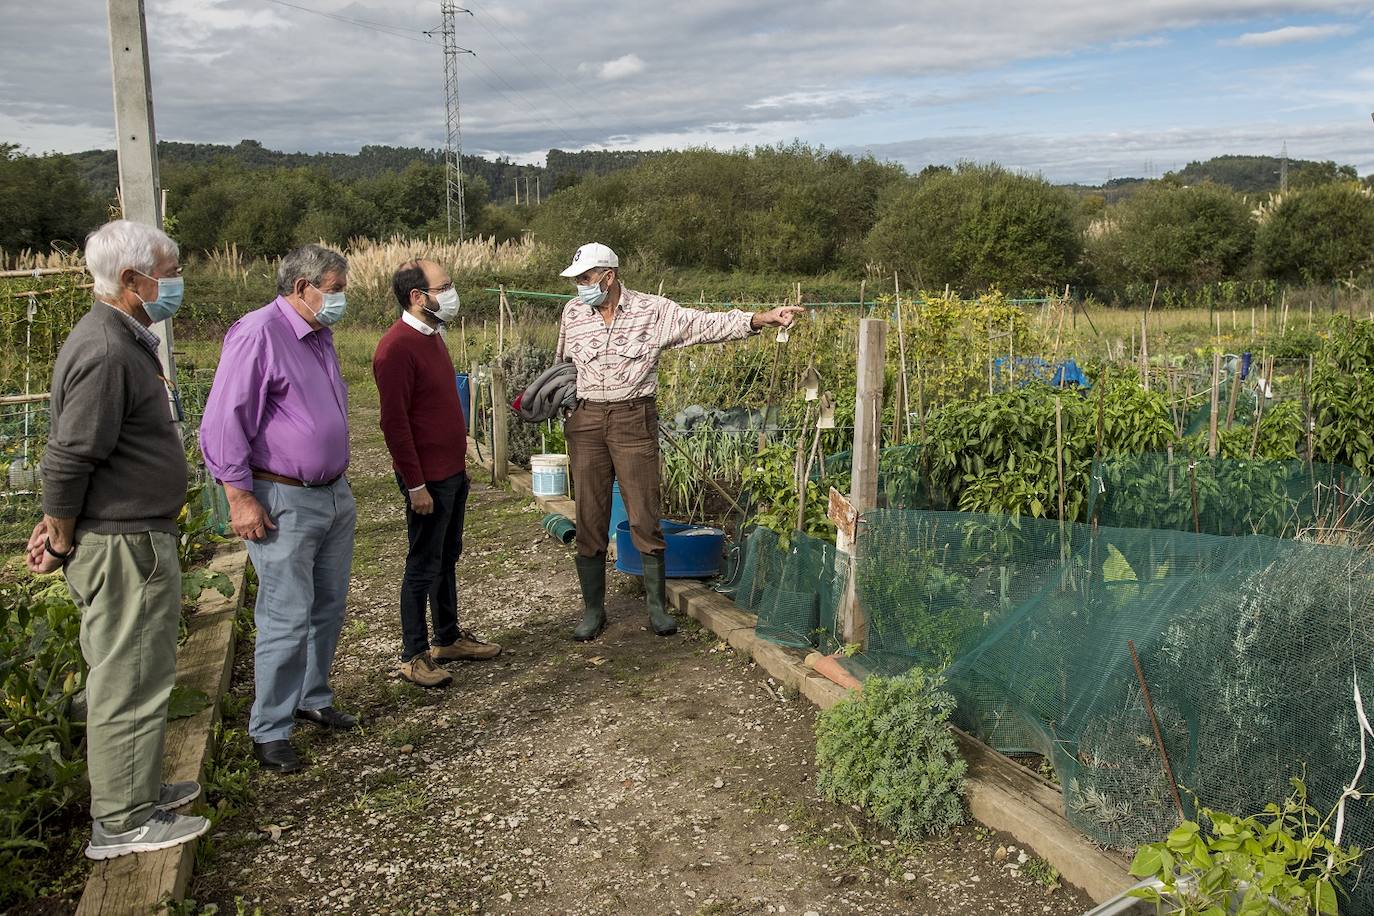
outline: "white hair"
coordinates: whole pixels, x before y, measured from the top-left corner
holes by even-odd
[[[94,280],[94,291],[98,296],[117,296],[122,288],[120,276],[125,269],[132,269],[149,276],[160,260],[179,257],[179,249],[175,241],[162,231],[149,225],[124,219],[108,222],[90,234],[86,240],[85,257],[86,265]]]

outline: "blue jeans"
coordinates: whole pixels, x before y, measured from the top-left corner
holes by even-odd
[[[342,626],[350,577],[356,517],[356,503],[345,478],[330,486],[306,488],[255,479],[254,493],[278,527],[261,540],[246,544],[259,581],[256,605],[255,695],[248,732],[256,743],[289,738],[296,709],[315,710],[334,703],[328,680]]]
[[[466,473],[460,472],[442,481],[427,482],[426,487],[433,501],[433,512],[421,516],[411,510],[408,491],[398,474],[396,479],[406,498],[408,550],[400,597],[400,612],[402,635],[402,661],[408,661],[430,648],[425,610],[428,603],[433,625],[434,643],[443,646],[450,645],[459,638],[456,566],[462,550],[462,535],[466,502],[471,484]]]

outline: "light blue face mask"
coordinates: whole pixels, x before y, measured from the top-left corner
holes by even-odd
[[[602,304],[608,294],[608,290],[602,289],[599,279],[597,283],[588,285],[577,284],[577,298],[589,306],[595,308]]]
[[[154,323],[169,319],[176,313],[182,304],[184,293],[184,277],[175,277],[155,278],[139,272],[142,276],[156,280],[158,287],[158,297],[151,302],[143,301],[143,307],[150,320]]]
[[[316,286],[315,288],[320,291],[322,298],[322,305],[315,315],[315,319],[322,325],[331,326],[343,318],[346,311],[346,298],[344,292],[325,292]]]

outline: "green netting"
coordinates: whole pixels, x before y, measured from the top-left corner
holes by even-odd
[[[1127,648],[1128,639],[1136,644],[1178,780],[1211,807],[1249,813],[1285,795],[1290,777],[1304,774],[1319,809],[1332,806],[1359,763],[1359,735],[1352,695],[1355,676],[1370,690],[1374,675],[1374,556],[1354,549],[1266,537],[1223,537],[1187,532],[1100,527],[957,513],[880,510],[865,514],[858,543],[857,594],[868,619],[868,643],[857,660],[870,671],[891,675],[917,664],[944,668],[958,703],[957,724],[1007,753],[1035,751],[1052,759],[1062,783],[1068,819],[1095,841],[1122,848],[1162,838],[1177,821]],[[1367,805],[1350,808],[1351,842],[1374,842],[1374,819]]]
[[[1315,527],[1357,527],[1372,520],[1374,493],[1369,480],[1348,467],[1298,461],[1256,461],[1198,458],[1154,453],[1103,459],[1095,462],[1087,515],[1108,527],[1161,529],[1223,535],[1263,534],[1288,538]]]
[[[841,590],[847,580],[847,565],[837,567],[834,544],[798,533],[792,533],[785,544],[777,533],[757,527],[746,537],[738,569],[731,587],[737,607],[757,613],[756,634],[778,644],[798,648],[821,646],[824,637],[834,633],[836,612]]]

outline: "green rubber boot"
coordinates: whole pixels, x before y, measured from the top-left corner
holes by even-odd
[[[584,603],[584,616],[582,622],[574,629],[573,638],[578,641],[592,641],[604,630],[606,620],[605,603],[606,581],[606,561],[605,554],[599,554],[593,557],[586,557],[579,554],[576,558],[576,566]]]
[[[662,555],[644,554],[642,558],[643,568],[643,579],[650,616],[650,629],[657,635],[666,637],[675,634],[678,628],[676,621],[666,608],[666,584],[664,559]]]

